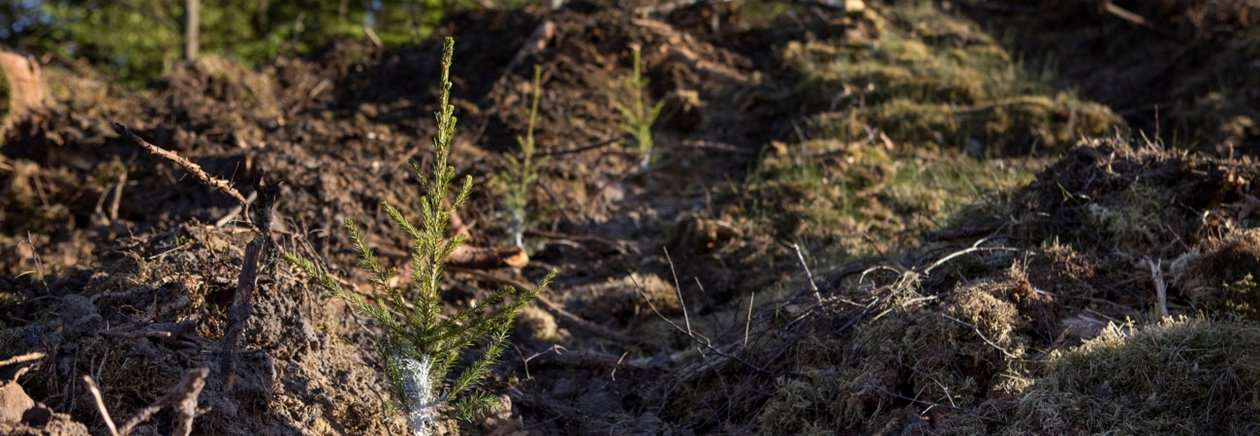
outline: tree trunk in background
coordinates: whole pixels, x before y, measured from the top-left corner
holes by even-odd
[[[200,0],[185,0],[184,23],[184,48],[183,52],[185,61],[190,61],[194,60],[198,57],[199,45],[199,12]]]

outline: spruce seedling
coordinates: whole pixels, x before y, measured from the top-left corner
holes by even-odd
[[[411,252],[411,290],[405,296],[403,290],[389,285],[397,269],[383,267],[356,224],[348,218],[343,224],[360,256],[359,266],[371,275],[370,283],[378,296],[370,301],[342,287],[330,273],[309,260],[286,254],[286,259],[311,276],[316,283],[334,295],[345,299],[352,308],[374,320],[381,331],[378,343],[394,398],[406,412],[409,430],[416,436],[430,434],[442,413],[451,413],[460,419],[470,419],[487,409],[497,399],[477,387],[505,348],[515,314],[533,300],[554,275],[554,270],[532,289],[520,291],[508,286],[494,291],[485,301],[446,315],[441,312],[439,290],[445,264],[454,250],[465,242],[465,236],[446,237],[446,227],[451,215],[463,205],[472,189],[471,177],[466,177],[455,191],[454,201],[446,201],[454,186],[455,169],[448,164],[456,122],[449,96],[451,87],[449,72],[453,50],[453,38],[447,37],[444,42],[439,90],[439,107],[436,113],[437,132],[434,138],[435,154],[429,174],[416,163],[412,164],[422,188],[421,219],[418,228],[395,206],[382,199],[381,206],[393,220],[413,241]],[[480,344],[485,350],[461,371],[454,371],[456,362]]]
[[[621,126],[622,130],[633,139],[637,147],[640,158],[640,169],[647,169],[651,163],[653,144],[651,129],[663,109],[666,100],[659,101],[650,107],[647,106],[646,97],[648,80],[641,75],[641,47],[637,44],[632,44],[633,68],[632,74],[623,81],[628,103],[614,102],[614,108],[624,117]]]
[[[528,195],[530,187],[538,179],[537,168],[545,164],[545,158],[535,159],[533,155],[535,151],[535,138],[534,134],[541,95],[541,68],[535,65],[532,86],[533,92],[528,114],[527,130],[524,135],[518,135],[516,139],[519,149],[520,158],[507,151],[502,155],[508,165],[505,169],[495,174],[494,179],[502,190],[502,204],[507,215],[506,231],[516,246],[524,247],[523,235],[528,223]]]

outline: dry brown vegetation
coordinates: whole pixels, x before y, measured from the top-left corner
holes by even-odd
[[[865,434],[1255,433],[1260,430],[1260,287],[1260,202],[1256,194],[1254,49],[1257,32],[1247,1],[1090,2],[1037,2],[843,2],[859,9],[754,2],[704,3],[647,17],[583,1],[547,15],[498,9],[459,13],[421,45],[392,48],[346,40],[308,58],[282,58],[254,70],[214,56],[177,66],[143,91],[120,89],[81,65],[43,65],[48,105],[13,122],[0,146],[0,419],[0,434],[106,434],[101,405],[122,425],[151,405],[174,404],[186,375],[208,367],[191,430],[198,434],[399,434],[406,425],[390,404],[374,343],[378,326],[315,289],[295,268],[263,259],[249,317],[238,323],[231,314],[257,211],[198,184],[184,168],[152,157],[110,127],[113,120],[232,184],[251,204],[278,185],[271,234],[278,250],[315,260],[352,284],[366,282],[340,221],[356,220],[385,263],[401,266],[396,286],[407,282],[407,242],[378,204],[384,199],[416,217],[418,198],[406,160],[428,157],[441,35],[457,37],[454,96],[461,127],[450,159],[478,182],[489,179],[527,126],[533,63],[544,70],[536,136],[538,155],[547,157],[529,201],[540,210],[525,239],[529,262],[519,268],[453,269],[443,284],[443,304],[452,312],[485,299],[482,289],[529,284],[557,268],[553,286],[518,316],[511,347],[485,387],[503,396],[481,420],[445,423],[441,431],[480,434],[666,433]],[[640,44],[651,101],[667,100],[656,130],[654,163],[641,171],[637,151],[620,146],[619,80],[632,70],[631,44]],[[467,231],[476,247],[504,245],[497,194],[476,192],[452,231]],[[168,407],[136,423],[135,434],[174,433],[189,414]],[[224,356],[236,363],[232,386],[218,370]],[[222,340],[234,327],[242,330],[238,351]],[[99,403],[82,381],[85,374],[100,388]],[[372,297],[367,285],[349,290]]]

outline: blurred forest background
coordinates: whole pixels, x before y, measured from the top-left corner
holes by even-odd
[[[445,11],[478,4],[470,0],[305,0],[298,1],[234,0],[203,2],[199,0],[49,0],[13,0],[0,3],[0,44],[45,56],[83,60],[133,86],[159,74],[184,56],[188,11],[198,10],[199,50],[225,54],[247,65],[254,65],[277,56],[306,54],[339,38],[373,38],[387,45],[419,42],[429,35],[442,18]],[[504,6],[518,5],[521,0],[494,0]]]

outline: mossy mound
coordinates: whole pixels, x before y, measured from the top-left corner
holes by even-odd
[[[1096,338],[1068,351],[1053,354],[1046,362],[1045,376],[1035,379],[1029,388],[1018,395],[993,400],[976,409],[951,418],[939,431],[945,434],[1252,434],[1260,432],[1260,328],[1253,323],[1217,322],[1183,318],[1158,323],[1142,328],[1112,325]]]
[[[920,4],[907,6],[871,6],[862,17],[875,23],[868,34],[849,32],[834,40],[790,42],[778,55],[785,68],[801,77],[795,93],[806,105],[827,108],[808,120],[810,134],[854,141],[870,136],[872,129],[886,133],[896,144],[931,145],[964,149],[973,154],[1022,154],[1038,148],[1064,149],[1086,136],[1105,134],[1124,124],[1108,107],[1078,99],[1070,93],[1054,89],[1043,72],[1028,72],[1008,50],[972,21],[932,6]]]

